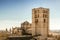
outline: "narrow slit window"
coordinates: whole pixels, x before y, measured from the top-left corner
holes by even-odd
[[[44,20],[44,24],[46,22],[45,18]]]

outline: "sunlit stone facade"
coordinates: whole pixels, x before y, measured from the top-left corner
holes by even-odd
[[[41,34],[41,36],[46,37],[48,36],[49,26],[49,9],[48,8],[44,8],[40,7],[41,8],[36,8],[32,9],[32,35],[36,35]],[[40,38],[40,37],[39,36],[39,38]]]

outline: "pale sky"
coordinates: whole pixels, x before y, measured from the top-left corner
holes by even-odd
[[[42,7],[51,9],[50,10],[50,20],[49,18],[50,22],[49,20],[50,24],[49,28],[50,27],[49,29],[52,30],[60,30],[60,17],[59,19],[60,15],[60,0],[0,0],[0,30],[3,30],[7,28],[10,29],[8,28],[12,28],[12,25],[14,27],[18,26],[16,27],[20,27],[21,22],[28,20],[30,23],[32,20],[32,9],[35,8]]]

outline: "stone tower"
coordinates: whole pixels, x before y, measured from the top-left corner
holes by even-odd
[[[44,8],[40,7],[41,8],[36,8],[32,9],[32,35],[36,35],[41,34],[41,36],[47,37],[48,36],[49,26],[49,9],[48,8]]]

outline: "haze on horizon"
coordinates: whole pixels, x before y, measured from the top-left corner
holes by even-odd
[[[16,27],[20,27],[20,24],[25,21],[27,20],[27,21],[31,22],[32,20],[32,9],[35,8],[42,7],[51,9],[50,10],[50,20],[49,18],[50,22],[49,20],[50,23],[49,28],[50,26],[50,30],[60,30],[60,17],[59,19],[60,15],[60,10],[59,12],[60,8],[60,4],[59,6],[60,2],[60,0],[0,0],[0,30],[5,30],[7,27],[9,29],[13,27],[11,26],[15,27],[18,26]]]

